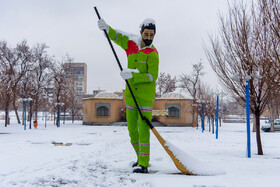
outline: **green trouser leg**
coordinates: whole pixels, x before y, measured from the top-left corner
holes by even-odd
[[[131,143],[137,155],[137,160],[138,164],[144,166],[144,167],[148,167],[149,163],[150,153],[150,129],[146,122],[142,120],[140,115],[136,107],[134,102],[131,98],[127,98],[126,101],[126,116],[128,125],[128,129]],[[146,117],[147,119],[151,120],[152,116],[152,108],[153,102],[137,100],[139,106],[141,110],[142,115]]]

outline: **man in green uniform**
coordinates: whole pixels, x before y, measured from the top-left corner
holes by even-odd
[[[142,113],[147,119],[151,120],[153,103],[155,96],[156,81],[158,77],[159,56],[157,50],[152,44],[156,31],[155,21],[152,19],[145,19],[140,26],[140,36],[125,33],[121,31],[113,29],[113,28],[107,25],[105,21],[102,19],[98,21],[98,25],[101,30],[106,30],[110,39],[125,50],[128,60],[127,68],[120,72],[123,79],[128,80],[136,99]],[[126,85],[125,93],[126,111],[126,115],[130,139],[137,156],[137,162],[133,163],[133,167],[137,167],[132,172],[141,173],[148,173],[148,169],[150,154],[150,129],[146,122],[142,120],[137,109],[130,92],[130,91]]]

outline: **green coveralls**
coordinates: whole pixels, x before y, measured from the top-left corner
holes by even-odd
[[[158,77],[158,73],[159,59],[158,53],[156,49],[153,45],[150,47],[146,47],[140,50],[141,42],[141,37],[132,40],[132,37],[125,34],[119,31],[117,31],[109,27],[109,31],[108,35],[110,39],[114,41],[117,45],[121,46],[126,52],[128,60],[128,68],[133,69],[138,69],[140,73],[132,73],[134,78],[128,79],[128,81],[132,89],[133,93],[140,108],[141,112],[145,117],[151,121],[152,115],[152,111],[153,103],[155,96],[156,81]],[[129,135],[131,140],[131,143],[137,155],[137,160],[138,164],[148,168],[149,163],[150,149],[150,129],[146,122],[142,120],[134,102],[130,92],[126,85],[125,93],[126,111],[126,115],[128,126]]]

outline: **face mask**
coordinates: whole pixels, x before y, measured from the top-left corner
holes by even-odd
[[[153,40],[143,39],[142,37],[142,39],[145,44],[145,46],[148,46],[152,44]]]

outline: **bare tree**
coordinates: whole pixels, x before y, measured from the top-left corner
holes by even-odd
[[[19,42],[15,48],[9,47],[6,41],[0,41],[0,81],[1,85],[0,90],[0,94],[1,98],[0,103],[0,108],[5,110],[5,126],[7,126],[9,122],[9,112],[13,107],[16,113],[18,123],[20,123],[20,119],[18,115],[17,107],[18,103],[18,98],[27,98],[31,97],[34,101],[29,103],[29,118],[31,123],[32,110],[30,109],[34,108],[35,114],[35,119],[37,119],[37,114],[39,110],[43,108],[46,109],[45,105],[49,105],[50,102],[53,102],[50,106],[54,106],[54,102],[59,102],[63,99],[68,99],[65,103],[70,103],[68,100],[73,100],[70,102],[75,103],[75,101],[69,95],[71,88],[74,83],[67,75],[64,65],[55,61],[47,53],[47,44],[37,44],[32,48],[29,47],[26,41]],[[68,63],[72,60],[68,55],[64,58]],[[54,99],[49,97],[54,95]],[[46,108],[50,109],[53,107],[48,107]]]
[[[82,102],[80,97],[76,96],[76,92],[75,91],[74,86],[73,86],[69,93],[68,102],[69,103],[68,106],[68,110],[72,118],[72,122],[73,124],[76,115],[79,114],[79,113],[82,109]]]
[[[32,98],[34,100],[33,94],[32,94],[34,91],[34,76],[30,70],[30,67],[26,72],[21,78],[20,83],[19,81],[17,92],[16,90],[16,95],[21,98]],[[30,101],[29,106],[28,115],[28,119],[31,123],[32,110],[31,112],[33,102]],[[23,113],[22,114],[23,116]]]
[[[215,99],[212,94],[213,92],[213,91],[210,87],[210,86],[204,83],[200,82],[198,86],[197,95],[197,100],[199,104],[200,102],[200,108],[202,107],[202,103],[204,103],[204,115],[206,118],[207,116],[210,121],[214,121],[216,111],[215,110]],[[202,119],[202,112],[201,109],[199,114]],[[212,129],[214,129],[214,126],[212,126]]]
[[[10,87],[10,83],[9,76],[7,76],[1,72],[1,78],[0,83],[1,85],[0,89],[1,101],[0,100],[1,107],[5,112],[5,126],[6,128],[9,123],[9,112],[12,99],[12,92]],[[9,93],[11,94],[8,94]]]
[[[32,50],[33,58],[33,69],[31,70],[34,78],[33,81],[33,90],[34,90],[32,94],[34,98],[34,104],[35,118],[37,121],[38,115],[38,109],[39,111],[41,105],[44,101],[44,98],[48,97],[47,96],[46,88],[47,88],[51,78],[50,73],[50,67],[54,64],[52,63],[53,59],[48,56],[46,49],[48,48],[46,44],[36,44],[36,46],[34,46]]]
[[[18,121],[18,123],[20,123],[16,105],[16,101],[18,97],[19,84],[22,79],[28,72],[32,66],[32,57],[31,50],[27,43],[27,41],[23,41],[17,45],[16,50],[16,55],[18,56],[19,60],[17,64],[16,63],[14,68],[15,68],[14,72],[15,72],[14,76],[14,80],[15,80],[12,87],[13,95],[14,95],[13,100],[13,104],[14,108]],[[24,98],[30,97],[30,95],[23,95]]]
[[[263,112],[269,100],[271,92],[273,88],[271,86],[279,74],[279,72],[275,72],[277,62],[272,57],[271,51],[273,51],[275,38],[271,37],[269,30],[269,24],[265,19],[262,13],[262,9],[252,2],[250,9],[242,2],[237,2],[233,5],[229,5],[229,16],[227,17],[220,16],[220,36],[215,38],[210,35],[210,47],[205,49],[208,59],[214,71],[215,71],[224,87],[230,93],[234,99],[242,105],[245,106],[246,100],[246,83],[245,79],[249,77],[250,93],[250,111],[254,114],[256,131],[257,146],[259,155],[263,155],[260,133],[260,116]],[[239,82],[232,81],[232,76],[236,74],[239,75]]]
[[[271,38],[275,38],[273,40],[273,47],[271,53],[271,59],[274,63],[274,81],[272,81],[270,86],[271,88],[269,103],[268,107],[270,111],[271,125],[271,132],[275,131],[274,130],[274,119],[275,119],[280,116],[279,115],[279,109],[280,99],[279,101],[280,91],[279,75],[280,67],[280,34],[280,1],[278,0],[259,0],[259,6],[261,10],[261,13],[265,22],[267,22],[269,27],[270,27],[270,34]]]
[[[1,56],[0,54],[0,59],[2,75],[3,86],[4,86],[3,90],[4,90],[3,94],[6,95],[2,98],[6,98],[2,101],[4,102],[5,113],[6,117],[5,122],[5,126],[7,126],[8,120],[8,115],[10,108],[11,101],[14,107],[19,124],[20,123],[17,111],[16,103],[18,87],[19,83],[21,79],[25,74],[27,72],[30,65],[31,57],[29,46],[28,46],[26,41],[22,41],[22,42],[18,44],[16,48],[12,48],[8,47],[7,42],[1,42],[0,46]]]
[[[73,96],[75,99],[76,95],[74,84],[74,82],[72,76],[69,76],[69,72],[67,68],[63,64],[63,69],[64,67],[67,75],[65,78],[65,83],[66,85],[62,93],[61,98],[61,102],[65,104],[61,107],[61,108],[64,113],[64,122],[62,123],[65,123],[65,120],[66,112],[70,110],[70,106],[71,107],[75,104],[72,102],[76,102],[73,100]]]
[[[193,64],[193,69],[191,75],[183,74],[179,77],[179,87],[183,88],[184,89],[190,94],[193,99],[194,103],[192,104],[195,104],[197,99],[198,85],[199,87],[200,78],[205,74],[203,71],[203,65],[201,61],[200,61],[195,64]],[[194,123],[195,116],[195,109],[193,106],[193,112],[192,110],[193,118],[193,122],[191,123]]]
[[[158,90],[157,94],[160,98],[163,94],[175,91],[176,87],[176,84],[177,80],[175,75],[173,78],[172,78],[170,74],[162,73],[160,73],[159,78],[157,80],[157,90]]]
[[[53,71],[54,86],[53,93],[53,105],[54,107],[55,103],[61,103],[62,99],[63,93],[67,88],[66,84],[67,85],[65,77],[66,77],[66,72],[61,63],[56,65],[53,65],[52,69]],[[56,124],[58,127],[58,118],[57,118]],[[57,116],[58,116],[58,110],[57,112]]]
[[[55,64],[52,66],[54,85],[53,97],[54,96],[53,102],[56,103],[62,103],[60,102],[69,103],[66,101],[69,97],[69,93],[71,89],[70,89],[74,83],[72,74],[68,71],[67,66],[64,66],[64,63],[68,63],[72,61],[73,60],[69,55],[65,55],[67,56],[63,57],[62,62]],[[58,125],[58,118],[57,118],[56,125]],[[57,112],[57,116],[58,116],[58,110]],[[66,112],[66,108],[65,106],[65,110]]]
[[[271,29],[274,33],[274,37],[275,35],[279,40],[280,38],[280,1],[278,0],[259,0],[259,4],[262,9],[263,12],[261,13],[264,13],[266,19],[269,23],[269,25]]]

